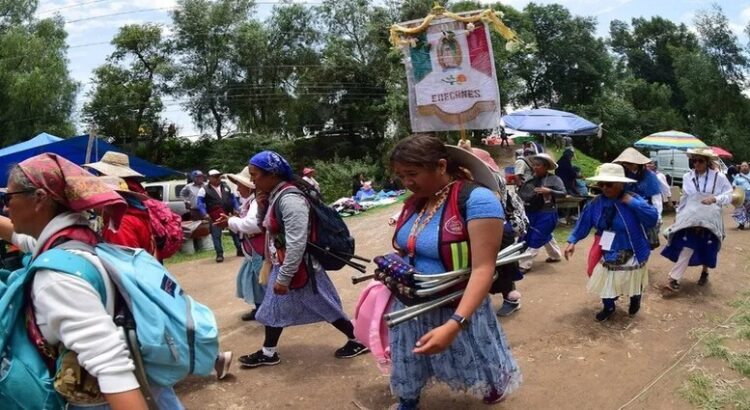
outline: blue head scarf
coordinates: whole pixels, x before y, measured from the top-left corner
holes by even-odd
[[[288,161],[279,154],[273,151],[266,150],[255,155],[249,160],[249,164],[261,169],[269,173],[278,175],[283,179],[287,181],[291,180],[293,177],[293,171]]]

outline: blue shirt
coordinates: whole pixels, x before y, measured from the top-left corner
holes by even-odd
[[[438,243],[439,224],[445,204],[444,203],[417,237],[416,245],[415,268],[422,273],[442,273],[447,271],[441,260]],[[487,188],[477,187],[471,193],[466,204],[466,222],[476,219],[504,219],[505,215],[501,204],[495,194]],[[407,249],[408,238],[418,213],[414,213],[404,224],[396,236],[396,242],[401,249]]]

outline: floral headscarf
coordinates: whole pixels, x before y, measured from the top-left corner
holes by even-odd
[[[293,171],[288,161],[276,152],[266,150],[268,151],[263,151],[255,155],[249,160],[249,164],[261,169],[267,172],[278,175],[287,181],[291,180],[293,176]]]
[[[17,165],[23,173],[35,187],[43,189],[51,196],[53,200],[74,212],[80,212],[91,209],[101,210],[109,209],[114,228],[118,226],[127,208],[127,203],[122,197],[92,174],[61,156],[50,153],[44,153],[21,162]]]

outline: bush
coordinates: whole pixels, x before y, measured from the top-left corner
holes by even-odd
[[[332,161],[314,160],[313,165],[316,171],[315,179],[319,182],[324,199],[329,203],[343,197],[350,197],[352,193],[352,188],[353,176],[363,174],[367,179],[376,180],[382,177],[382,170],[372,159],[368,157],[358,160],[334,157]]]

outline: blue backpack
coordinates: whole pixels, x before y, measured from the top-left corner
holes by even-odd
[[[126,339],[136,365],[136,373],[143,391],[145,382],[158,386],[172,386],[191,374],[206,375],[212,373],[218,352],[218,328],[212,311],[186,294],[172,274],[146,251],[102,243],[94,247],[77,241],[69,241],[40,255],[27,270],[15,271],[6,282],[6,288],[0,288],[0,351],[2,355],[1,364],[7,359],[11,362],[9,377],[3,377],[3,366],[0,366],[0,400],[10,397],[23,397],[23,403],[18,403],[16,409],[60,409],[63,403],[52,387],[53,380],[45,361],[28,339],[22,309],[19,313],[17,308],[24,305],[25,290],[37,269],[51,269],[81,277],[92,285],[104,299],[105,291],[104,284],[98,271],[87,259],[66,250],[74,249],[94,254],[98,257],[117,289],[115,323],[125,329]],[[21,372],[12,362],[19,362],[29,371]],[[3,329],[13,329],[8,338]]]

